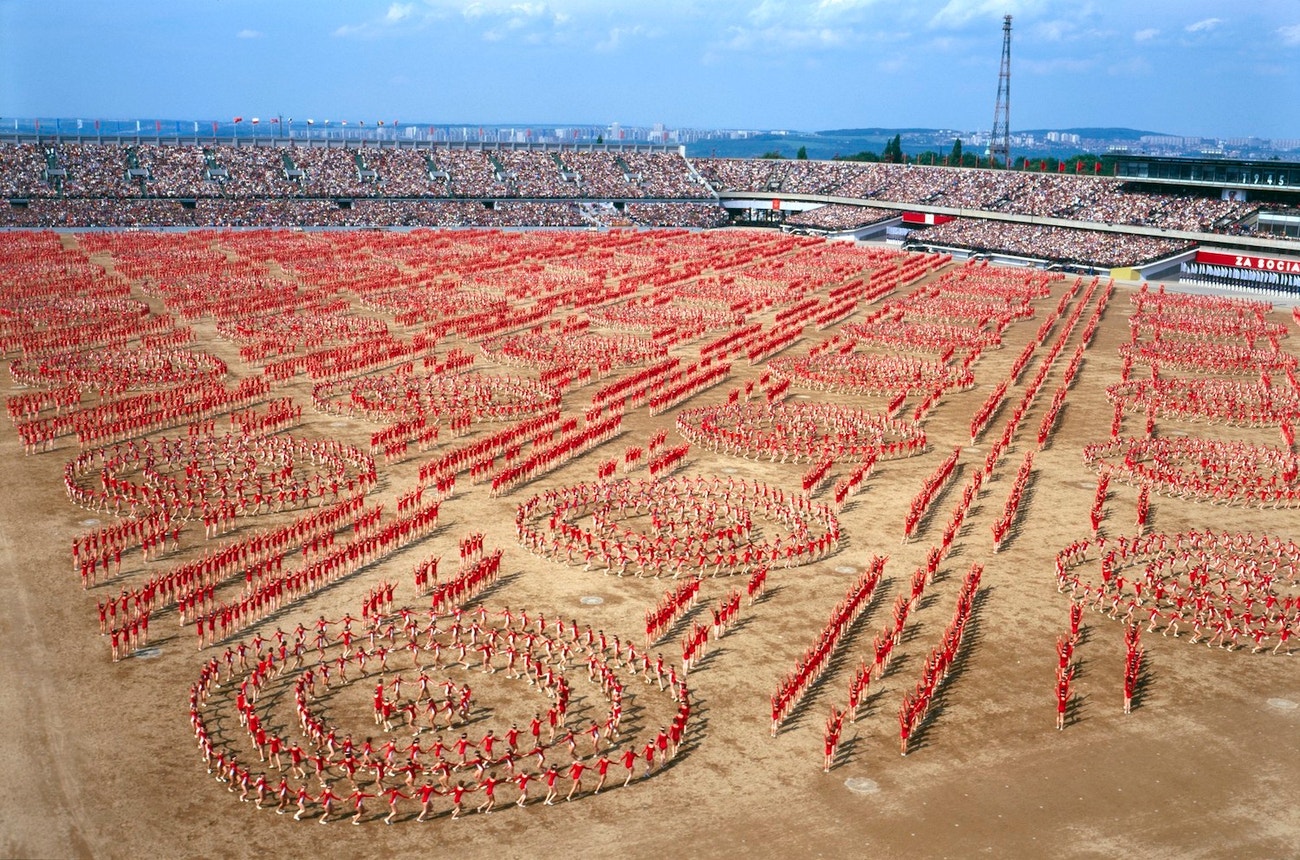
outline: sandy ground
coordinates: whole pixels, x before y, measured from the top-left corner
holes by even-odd
[[[1003,350],[986,352],[976,366],[977,389],[947,397],[924,422],[931,449],[922,458],[885,462],[841,517],[845,538],[836,554],[810,566],[772,572],[768,595],[689,677],[697,706],[686,747],[671,766],[651,778],[567,804],[415,823],[412,808],[388,828],[375,801],[363,826],[302,824],[237,802],[201,765],[186,715],[186,695],[201,663],[188,632],[175,633],[173,613],[154,623],[156,654],[112,664],[97,628],[93,601],[69,570],[68,542],[98,516],[68,504],[60,469],[76,448],[66,438],[54,452],[25,457],[12,432],[0,433],[8,490],[0,498],[0,678],[0,751],[9,787],[0,806],[0,855],[8,857],[227,857],[450,853],[454,856],[789,857],[835,856],[1270,857],[1294,856],[1300,829],[1296,790],[1300,757],[1300,659],[1227,652],[1147,635],[1150,678],[1134,714],[1121,713],[1122,627],[1089,612],[1076,683],[1081,702],[1065,732],[1054,730],[1054,639],[1066,626],[1067,599],[1053,587],[1055,550],[1083,536],[1097,476],[1081,464],[1080,447],[1107,436],[1111,414],[1103,389],[1119,378],[1118,344],[1127,337],[1128,287],[1116,293],[1050,442],[1010,544],[994,555],[989,531],[1078,331],[1002,464],[969,516],[958,545],[915,616],[896,661],[846,735],[841,760],[829,775],[821,771],[821,726],[897,592],[941,529],[956,493],[950,489],[917,541],[900,545],[904,513],[921,480],[957,445],[967,445],[966,423],[1064,288],[1059,282],[1053,299],[1036,302],[1038,318],[1011,326]],[[478,529],[505,552],[504,581],[487,603],[521,605],[639,639],[644,611],[669,587],[667,581],[611,577],[533,556],[514,541],[514,507],[536,491],[594,478],[595,465],[673,421],[639,410],[629,413],[622,438],[501,499],[462,480],[433,537],[306,600],[264,627],[356,612],[365,591],[386,577],[401,583],[397,600],[420,606],[409,584],[413,560],[431,553],[454,554],[458,537]],[[768,699],[776,683],[810,643],[856,572],[876,553],[890,556],[882,591],[827,678],[777,739],[768,737]],[[974,561],[985,565],[984,588],[961,659],[911,755],[899,757],[895,713],[951,614],[961,575]],[[1154,530],[1220,529],[1298,537],[1294,512],[1217,507],[1159,498],[1152,503]],[[796,489],[805,466],[761,464],[695,449],[680,474],[734,474]],[[510,682],[473,678],[491,726],[528,718],[534,700]],[[366,442],[374,424],[308,413],[295,434]],[[357,684],[328,703],[329,716],[366,733],[367,686]],[[1105,531],[1130,533],[1137,491],[1113,481]],[[424,458],[382,468],[377,498],[393,500]],[[198,344],[229,361],[237,376],[251,373],[207,321],[196,326]],[[659,697],[637,690],[643,732],[671,713]],[[689,405],[722,402],[730,383],[696,396]],[[1163,421],[1159,431],[1205,434],[1209,427]],[[1266,434],[1213,428],[1225,437],[1278,443]],[[310,404],[302,377],[277,391]],[[706,582],[706,602],[742,582]],[[580,410],[591,388],[570,391],[565,407]],[[985,447],[963,453],[965,470],[983,461]],[[792,349],[794,355],[828,335],[816,333]],[[842,401],[878,409],[883,404],[849,396]],[[760,372],[741,366],[733,385]]]

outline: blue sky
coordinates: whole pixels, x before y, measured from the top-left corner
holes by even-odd
[[[814,129],[863,126],[985,128],[992,124],[1004,13],[1014,15],[1012,129],[1116,125],[1180,134],[1300,138],[1300,3],[1295,0],[760,0],[381,0],[0,0],[0,116],[214,119],[259,115],[439,123],[556,123]]]

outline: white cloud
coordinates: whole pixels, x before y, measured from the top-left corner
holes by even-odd
[[[1278,27],[1277,33],[1284,45],[1291,46],[1300,46],[1300,24]]]
[[[1185,27],[1185,31],[1189,33],[1206,32],[1212,31],[1218,27],[1223,23],[1222,19],[1211,17],[1190,24]]]
[[[1144,43],[1152,40],[1160,34],[1160,30],[1156,28],[1145,28],[1134,33],[1133,38],[1135,42]]]
[[[461,14],[468,19],[474,19],[492,16],[504,16],[513,18],[522,17],[537,18],[546,15],[550,10],[548,4],[540,2],[518,2],[516,0],[474,0],[461,8]],[[570,13],[559,13],[566,15]]]
[[[414,10],[414,3],[393,3],[389,8],[383,19],[389,23],[397,23],[411,16]]]
[[[1042,41],[1059,42],[1067,39],[1077,28],[1072,22],[1060,20],[1042,22],[1036,25],[1034,29],[1036,34]]]
[[[864,8],[876,4],[880,0],[819,0],[817,7],[818,11],[835,13],[845,11],[850,11]]]
[[[1135,55],[1121,59],[1115,59],[1107,65],[1106,71],[1109,75],[1117,77],[1130,78],[1140,77],[1148,75],[1154,70],[1148,59],[1141,55]]]
[[[934,27],[961,28],[977,19],[1000,19],[1007,14],[1015,16],[1033,12],[1044,5],[1038,0],[948,0],[947,4],[932,17],[930,23]]]
[[[606,53],[616,51],[623,47],[627,38],[645,36],[648,31],[639,24],[632,27],[614,27],[609,30],[607,36],[595,45],[595,50]]]
[[[242,29],[237,34],[237,38],[244,39],[256,39],[263,38],[265,34],[263,32],[253,29]]]
[[[1044,75],[1061,74],[1078,75],[1093,71],[1096,66],[1096,60],[1085,58],[1068,58],[1060,57],[1047,60],[1040,60],[1022,59],[1019,64],[1020,69],[1028,71],[1035,75]]]
[[[747,17],[756,25],[761,26],[786,17],[788,13],[787,7],[783,0],[762,0],[747,13]]]
[[[734,27],[729,29],[729,37],[721,46],[733,50],[749,50],[759,46],[789,50],[803,50],[813,48],[840,47],[855,37],[854,32],[845,28],[813,27],[796,28],[779,25],[760,28]]]

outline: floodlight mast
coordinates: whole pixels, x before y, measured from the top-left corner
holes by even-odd
[[[1011,168],[1009,119],[1010,107],[1010,91],[1011,71],[1010,67],[1011,47],[1011,29],[1012,15],[1005,15],[1003,27],[1003,44],[996,105],[989,147],[990,166],[994,166],[996,159],[1001,158],[1004,168]]]

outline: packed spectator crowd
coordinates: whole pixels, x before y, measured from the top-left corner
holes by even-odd
[[[127,201],[99,198],[61,200],[31,200],[26,207],[9,207],[0,218],[0,225],[23,227],[121,227],[174,226],[253,227],[265,225],[347,227],[374,226],[415,226],[431,224],[450,226],[506,226],[518,223],[551,226],[574,226],[582,223],[566,204],[503,203],[492,210],[478,203],[454,201],[359,200],[347,209],[328,199],[301,200],[288,198],[198,199],[190,207],[173,200],[141,200]],[[517,219],[511,217],[519,206],[525,207]]]
[[[697,159],[692,164],[719,191],[813,194],[988,211],[1089,222],[1203,232],[1223,231],[1258,208],[1257,204],[1181,195],[1125,192],[1122,180],[1112,177],[1084,176],[1018,171],[997,171],[880,163],[718,159]]]
[[[811,194],[905,205],[925,205],[1099,225],[1201,232],[1233,232],[1259,205],[1201,197],[1128,192],[1120,178],[837,161],[704,158],[691,161],[673,150],[512,148],[279,146],[61,141],[0,144],[0,192],[12,202],[0,206],[0,227],[293,226],[350,227],[434,226],[499,227],[644,226],[710,228],[729,223],[716,195],[732,191],[768,194]],[[1184,249],[1189,243],[1127,234],[964,218],[925,231],[921,243],[1102,266],[1135,265]],[[896,210],[837,202],[785,217],[788,226],[821,230],[855,229],[893,216]]]
[[[831,231],[852,230],[898,217],[899,213],[894,210],[844,204],[828,204],[819,207],[794,214],[785,219],[785,224],[790,226]]]
[[[263,227],[269,224],[308,227],[558,227],[616,226],[583,214],[583,205],[576,201],[500,200],[490,202],[459,200],[355,199],[346,207],[331,199],[264,198],[228,199],[197,198],[190,203],[165,199],[76,198],[63,200],[32,198],[24,205],[0,204],[0,228],[177,227]],[[728,220],[724,209],[718,205],[687,203],[637,203],[627,205],[625,223],[659,227],[705,228],[723,226]]]
[[[660,151],[427,148],[361,147],[182,145],[62,142],[0,146],[0,188],[10,197],[93,197],[130,198],[365,197],[603,199],[712,199],[712,191],[677,152]],[[46,180],[46,167],[57,167],[63,174]]]
[[[1066,263],[1084,264],[1109,268],[1138,265],[1194,247],[1194,242],[1124,233],[1117,233],[1000,221],[962,218],[924,229],[913,242],[931,247],[962,248],[977,252],[996,253]]]
[[[725,209],[719,205],[684,203],[628,203],[625,208],[625,214],[632,223],[652,227],[682,227],[704,229],[721,227],[728,223],[728,215]]]

